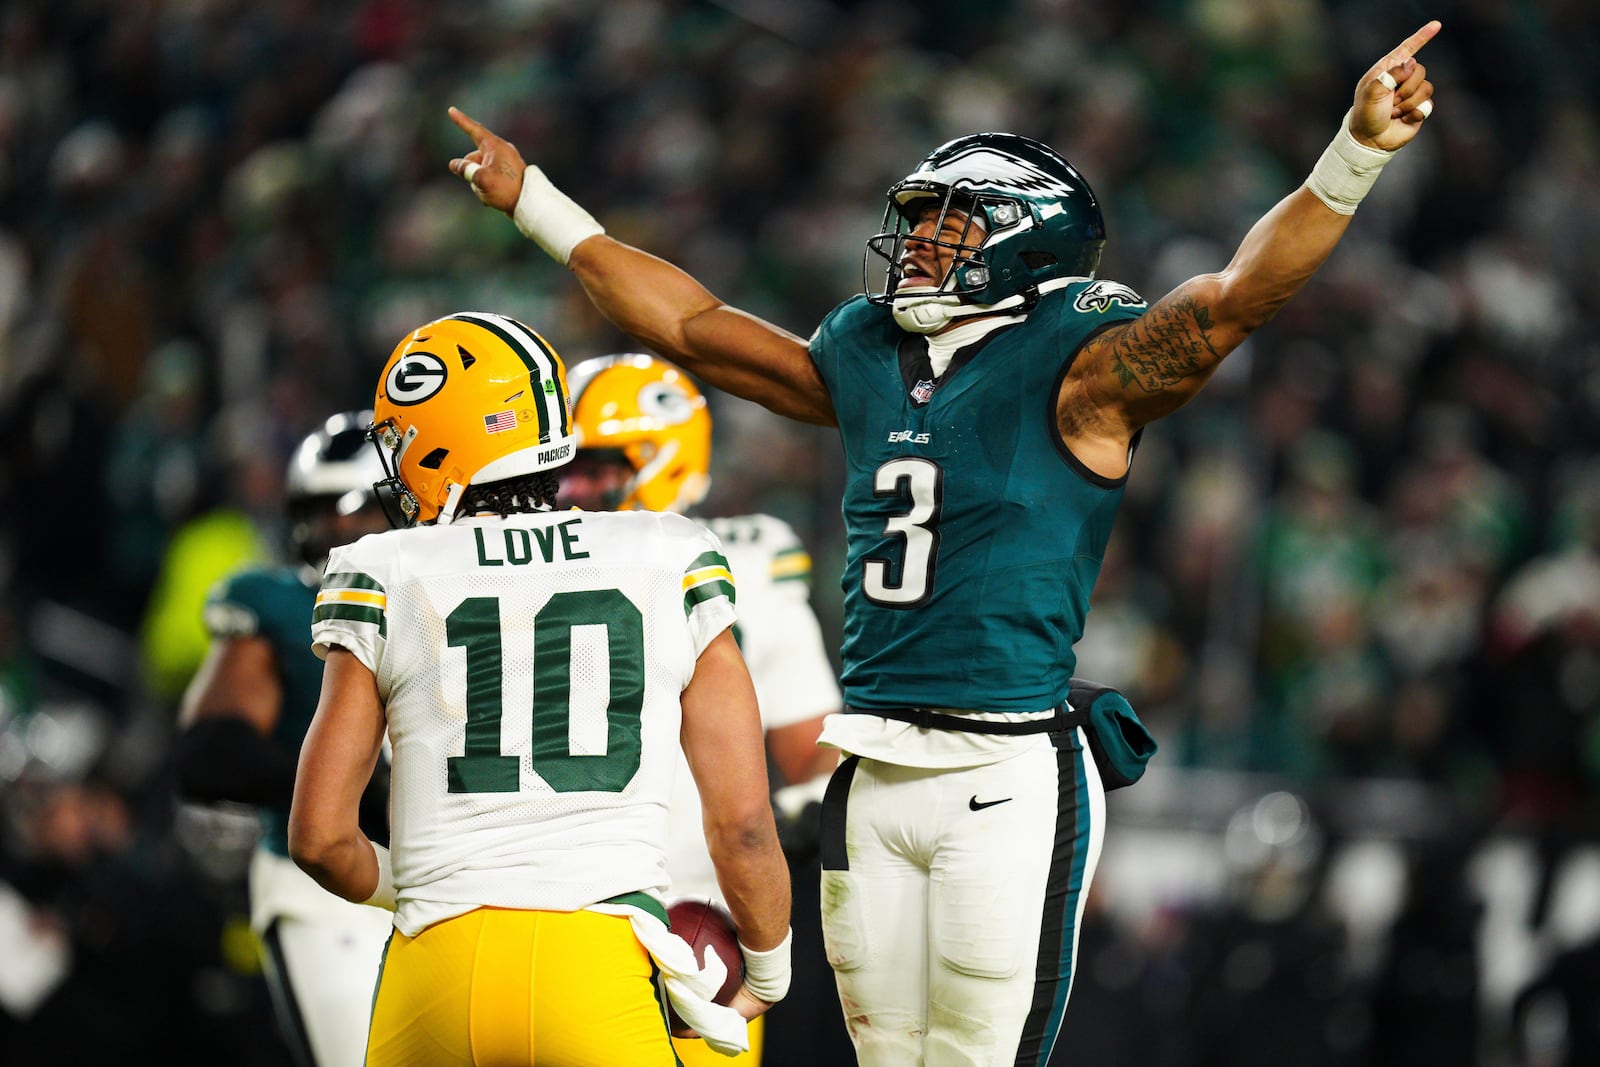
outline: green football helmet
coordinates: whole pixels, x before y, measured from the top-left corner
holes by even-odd
[[[378,500],[378,486],[387,473],[366,436],[373,414],[370,410],[344,412],[331,416],[299,443],[285,471],[284,483],[291,549],[300,560],[320,570],[332,548],[388,527]]]
[[[1092,190],[1078,171],[1048,145],[1021,135],[993,132],[958,137],[931,152],[909,175],[889,190],[881,231],[868,240],[863,262],[864,288],[870,301],[894,308],[902,327],[929,333],[951,320],[1001,304],[1026,310],[1037,300],[1039,284],[1059,278],[1093,278],[1106,237],[1103,216]],[[906,240],[930,203],[938,206],[940,229],[951,209],[982,219],[987,233],[975,233],[970,223],[959,242],[935,242],[954,251],[954,263],[936,291],[921,287],[897,294],[903,276]],[[871,283],[873,257],[886,261],[881,288],[875,292]]]

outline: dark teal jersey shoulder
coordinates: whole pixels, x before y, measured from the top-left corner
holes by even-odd
[[[299,567],[248,568],[223,580],[210,593],[205,608],[206,625],[213,639],[259,636],[271,644],[284,698],[271,740],[289,753],[298,753],[319,701],[323,665],[311,651],[310,626],[317,589],[316,577]],[[287,809],[264,808],[261,812],[265,847],[287,856]]]
[[[1044,295],[1024,321],[1001,328],[956,355],[940,380],[933,379],[924,339],[901,331],[888,310],[857,297],[831,312],[811,341],[811,354],[832,395],[846,458],[843,681],[847,704],[865,709],[927,706],[1009,711],[1040,711],[1065,699],[1075,664],[1073,646],[1081,634],[1125,480],[1099,478],[1064,449],[1055,428],[1054,400],[1062,373],[1086,338],[1105,326],[1138,317],[1144,305],[1135,293],[1115,282],[1078,282]]]

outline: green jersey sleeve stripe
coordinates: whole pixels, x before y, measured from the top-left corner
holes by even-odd
[[[313,611],[313,623],[331,620],[341,620],[376,625],[380,636],[386,638],[386,616],[383,611],[372,607],[333,603],[316,606]]]
[[[384,587],[372,577],[360,572],[338,572],[325,575],[321,584],[321,589],[351,589],[370,590],[378,592],[384,592]]]
[[[686,570],[686,574],[707,567],[718,567],[731,570],[724,555],[714,551],[707,551],[694,560]]]
[[[684,595],[684,608],[686,617],[692,614],[695,607],[704,602],[718,596],[726,597],[730,602],[734,601],[734,586],[725,580],[714,580],[699,584],[687,590]]]

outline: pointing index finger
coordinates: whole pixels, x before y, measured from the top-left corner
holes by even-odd
[[[450,116],[457,126],[470,136],[475,143],[481,147],[484,139],[490,136],[489,130],[482,125],[452,105],[447,109]]]
[[[1379,65],[1386,70],[1401,64],[1412,57],[1438,33],[1442,25],[1439,20],[1431,20],[1416,31],[1394,50],[1388,58]]]
[[[1440,20],[1431,20],[1414,33],[1397,49],[1396,54],[1400,61],[1413,56],[1437,34],[1442,27]]]
[[[1364,77],[1363,83],[1378,77],[1382,72],[1393,70],[1400,67],[1410,59],[1440,31],[1442,24],[1437,20],[1432,20],[1422,26],[1393,51],[1373,65]]]

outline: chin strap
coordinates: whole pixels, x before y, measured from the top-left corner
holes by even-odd
[[[445,501],[441,505],[435,523],[440,526],[449,525],[455,517],[465,486],[451,481],[448,487]]]
[[[956,318],[955,310],[961,307],[960,299],[956,296],[929,291],[906,299],[896,298],[892,304],[892,314],[898,325],[907,332],[926,335],[938,332]]]
[[[1039,289],[1031,286],[1028,290],[1005,298],[995,304],[981,305],[963,303],[959,296],[932,290],[914,291],[907,297],[896,296],[892,303],[892,314],[897,324],[908,332],[926,335],[936,333],[957,320],[1014,309],[1026,314],[1038,303]]]

